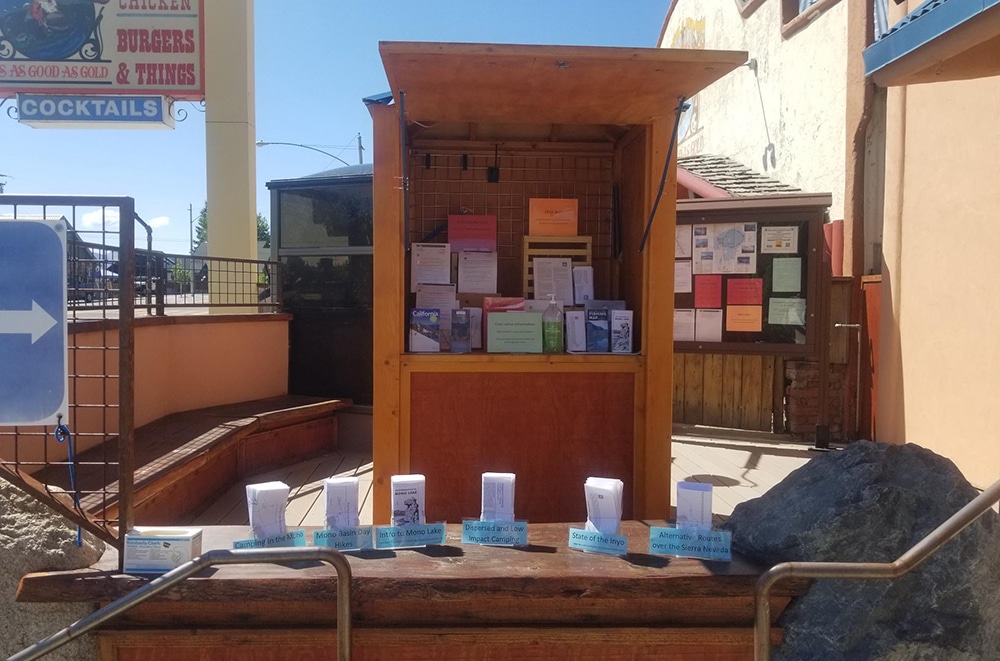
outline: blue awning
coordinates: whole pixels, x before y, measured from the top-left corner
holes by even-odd
[[[1000,39],[1000,0],[927,0],[895,25],[880,39],[866,49],[863,54],[866,74],[882,87],[925,82],[963,79],[1000,74],[1000,61],[995,57],[977,57],[976,50],[983,47],[983,53],[994,53]]]

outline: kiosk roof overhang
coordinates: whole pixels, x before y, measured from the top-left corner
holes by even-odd
[[[673,115],[679,97],[688,98],[746,62],[747,52],[685,49],[550,46],[416,42],[381,42],[379,48],[396,105],[400,104],[400,91],[404,95],[402,107],[407,121],[589,125],[643,125]]]
[[[933,82],[961,80],[1000,75],[1000,0],[928,0],[911,12],[880,39],[864,50],[865,73],[879,86],[886,87]]]

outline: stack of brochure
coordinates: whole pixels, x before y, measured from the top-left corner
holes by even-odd
[[[250,526],[253,538],[258,539],[265,539],[287,533],[285,513],[287,500],[290,490],[289,486],[279,481],[270,482],[246,485],[246,489]]]
[[[510,522],[514,520],[514,507],[515,473],[504,473],[484,472],[482,476],[482,490],[481,521],[495,521]]]
[[[342,528],[353,528],[359,526],[358,500],[359,482],[358,477],[332,477],[324,480],[325,523],[327,529]]]
[[[425,490],[425,476],[418,474],[410,475],[395,475],[391,477],[392,505],[393,509],[392,516],[392,522],[393,526],[414,525],[422,525],[426,523],[424,506]]]
[[[588,516],[585,529],[589,531],[595,531],[605,535],[617,535],[621,521],[623,484],[622,480],[613,478],[588,477],[585,483],[585,491]]]

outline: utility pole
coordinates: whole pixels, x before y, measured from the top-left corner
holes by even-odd
[[[358,152],[359,164],[363,164],[363,154],[362,137],[359,132],[357,136]]]

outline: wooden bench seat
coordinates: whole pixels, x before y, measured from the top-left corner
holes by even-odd
[[[134,518],[136,525],[174,525],[222,493],[241,478],[328,452],[337,448],[337,427],[336,412],[352,406],[351,400],[290,395],[171,414],[135,430],[134,446],[135,484]],[[90,517],[117,519],[117,438],[77,455],[76,482],[81,494],[81,507]],[[55,465],[40,472],[34,477],[44,483],[69,489],[68,471],[64,465]]]

